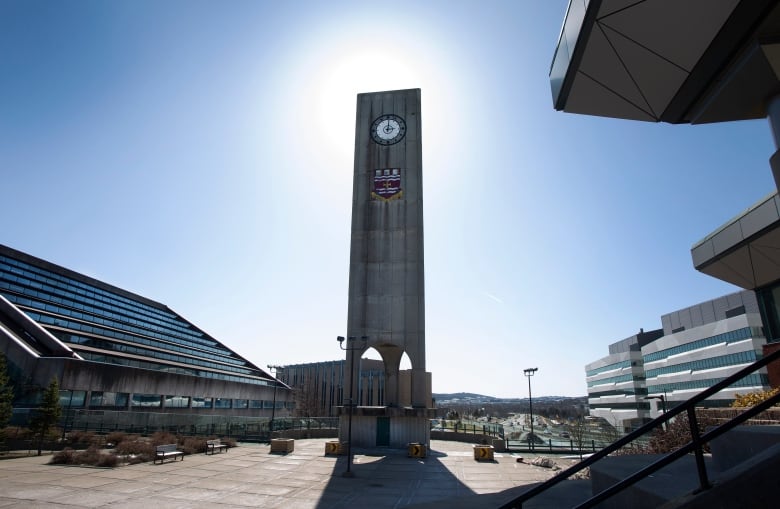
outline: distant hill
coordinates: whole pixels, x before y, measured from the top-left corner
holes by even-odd
[[[502,398],[472,393],[460,392],[458,393],[434,393],[433,397],[438,404],[467,403],[493,403],[506,402],[527,401],[527,398]],[[579,397],[557,396],[534,396],[534,401],[546,401],[577,400],[586,399],[585,396]]]

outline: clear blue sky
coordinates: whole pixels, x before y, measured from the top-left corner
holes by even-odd
[[[427,355],[435,392],[467,391],[506,397],[527,395],[522,369],[535,366],[534,394],[585,395],[584,365],[608,354],[607,345],[645,329],[660,328],[660,315],[738,290],[692,269],[690,246],[774,189],[767,158],[775,151],[766,120],[696,127],[653,124],[564,114],[552,108],[548,71],[568,1],[348,1],[0,1],[0,9],[0,242],[164,303],[259,366],[341,359],[335,336],[345,334],[356,93],[421,87],[424,155]]]

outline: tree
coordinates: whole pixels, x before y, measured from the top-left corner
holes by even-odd
[[[10,382],[10,378],[7,372],[7,367],[5,355],[0,354],[0,444],[5,440],[4,429],[10,420],[12,416],[13,388]]]
[[[38,455],[42,455],[42,443],[51,430],[58,422],[62,413],[59,396],[59,386],[56,377],[53,377],[48,387],[44,392],[41,404],[36,410],[30,421],[30,428],[34,435],[38,441]]]
[[[324,415],[322,406],[316,384],[311,380],[306,379],[299,387],[295,389],[296,409],[296,414],[300,417],[314,417]]]

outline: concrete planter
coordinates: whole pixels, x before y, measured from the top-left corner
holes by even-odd
[[[345,454],[346,449],[346,445],[338,441],[329,441],[325,443],[325,455],[338,455]]]
[[[408,456],[415,458],[425,458],[427,454],[427,448],[426,444],[416,443],[408,443]]]
[[[474,459],[478,461],[494,461],[494,447],[491,445],[473,445]]]
[[[286,454],[294,451],[294,439],[277,438],[279,439],[272,439],[270,453],[281,453]]]

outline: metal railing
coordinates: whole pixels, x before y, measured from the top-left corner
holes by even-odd
[[[692,441],[672,452],[580,504],[574,509],[583,509],[593,507],[691,452],[695,455],[700,490],[711,488],[704,460],[703,446],[708,442],[718,437],[780,401],[779,393],[752,407],[725,423],[704,434],[700,434],[695,409],[696,405],[763,367],[780,358],[780,349],[735,373],[643,426],[573,466],[563,471],[541,484],[523,493],[511,501],[503,505],[500,509],[522,508],[522,504],[535,497],[637,439],[661,426],[683,412],[687,413]]]

